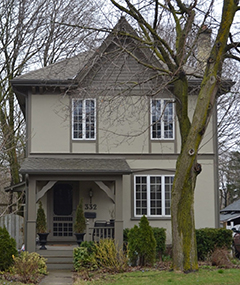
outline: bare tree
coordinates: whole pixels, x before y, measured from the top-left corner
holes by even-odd
[[[1,148],[0,157],[2,167],[9,169],[10,176],[8,176],[11,186],[20,182],[19,169],[19,159],[24,156],[24,147],[26,139],[24,127],[24,120],[14,95],[10,82],[13,78],[20,75],[24,72],[30,70],[37,65],[45,66],[56,61],[67,57],[74,54],[80,50],[89,48],[87,37],[91,37],[91,31],[85,31],[75,30],[70,26],[65,26],[55,23],[68,20],[72,24],[81,24],[88,25],[93,23],[94,19],[93,14],[94,10],[94,6],[84,0],[80,1],[50,0],[45,1],[39,0],[35,1],[25,0],[3,0],[0,4],[0,126]]]
[[[172,86],[172,92],[175,97],[177,118],[179,123],[181,136],[181,151],[176,164],[176,170],[172,192],[171,211],[172,223],[173,269],[186,272],[198,270],[196,246],[194,214],[194,191],[197,177],[201,171],[201,165],[197,162],[198,150],[208,124],[219,90],[224,89],[226,93],[231,84],[222,78],[223,63],[226,58],[239,61],[239,43],[236,34],[230,34],[230,30],[234,23],[234,16],[239,9],[238,2],[233,0],[223,0],[222,13],[214,15],[215,2],[205,3],[197,0],[185,2],[180,0],[163,2],[157,1],[133,1],[127,0],[119,1],[111,0],[112,4],[122,13],[126,15],[137,30],[138,27],[138,34],[121,31],[117,35],[124,35],[132,38],[144,47],[148,47],[154,56],[158,59],[157,63],[153,60],[151,66],[125,47],[124,51],[131,55],[141,64],[148,68],[159,72],[166,80],[166,86]],[[208,33],[212,29],[213,41],[212,46],[209,46],[209,55],[203,54],[197,65],[195,55],[197,44],[203,33]],[[199,95],[192,119],[188,113],[189,81],[194,78],[199,81],[199,86],[195,91]],[[163,32],[166,25],[171,26],[174,32],[174,37],[168,37]]]

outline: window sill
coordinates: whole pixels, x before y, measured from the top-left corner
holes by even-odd
[[[161,217],[147,217],[147,216],[145,217],[149,220],[171,220],[171,217],[165,217],[167,216]],[[140,221],[141,217],[131,217],[130,220],[135,221]]]

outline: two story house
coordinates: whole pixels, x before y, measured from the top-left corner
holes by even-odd
[[[27,136],[26,158],[20,169],[26,180],[25,244],[28,251],[36,251],[36,220],[37,202],[41,200],[46,213],[49,233],[48,241],[53,243],[74,242],[73,227],[76,209],[79,199],[83,199],[85,214],[89,225],[85,240],[92,240],[95,221],[108,221],[114,218],[114,237],[121,245],[123,238],[123,228],[133,228],[144,214],[152,227],[165,227],[167,235],[167,243],[171,243],[171,191],[177,159],[180,151],[180,134],[175,113],[175,99],[171,92],[171,88],[159,73],[140,63],[138,59],[145,63],[160,65],[152,54],[146,47],[142,47],[132,38],[111,33],[95,52],[86,52],[43,68],[27,73],[12,80],[12,85],[26,120]],[[195,199],[196,228],[219,226],[217,155],[217,125],[215,112],[210,122],[200,149],[198,161],[203,165],[203,170],[197,181]],[[189,97],[189,111],[192,115],[197,98],[194,92],[201,81],[194,79],[189,82],[189,87],[192,91]],[[133,32],[132,26],[122,17],[114,29]]]

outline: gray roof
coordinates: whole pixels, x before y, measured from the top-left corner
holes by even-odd
[[[42,86],[49,84],[50,86],[65,85],[72,85],[75,81],[79,82],[91,69],[97,61],[98,59],[102,57],[104,53],[107,48],[112,42],[115,36],[115,33],[110,33],[107,38],[103,41],[102,45],[95,51],[89,51],[81,53],[71,58],[66,59],[50,65],[46,67],[38,69],[17,77],[10,81],[15,86],[28,86],[37,84],[44,85]],[[164,68],[163,63],[158,60],[153,54],[151,50],[149,49],[140,48],[139,50],[144,54],[146,59],[160,68]],[[129,33],[138,36],[134,30],[124,17],[121,18],[113,30],[121,31],[122,29],[129,32]],[[234,83],[230,80],[225,80],[224,93],[226,93],[226,88],[230,88]],[[193,78],[189,81],[195,86],[199,86],[201,79],[199,78]],[[194,69],[187,67],[187,73],[191,74],[196,72]],[[138,42],[133,39],[132,39],[133,42]]]
[[[226,222],[231,221],[240,217],[240,212],[236,213],[234,212],[230,212],[232,213],[220,214],[220,221],[222,222]]]
[[[91,159],[83,158],[36,158],[30,157],[26,158],[21,166],[20,172],[24,174],[77,174],[130,174],[131,170],[125,159],[117,158],[89,158]]]
[[[14,78],[13,82],[16,82],[18,80],[39,80],[37,81],[43,80],[41,81],[57,80],[61,81],[62,80],[71,80],[75,78],[78,73],[86,64],[91,56],[92,56],[93,52],[86,52],[78,54],[78,55],[71,58],[66,59],[50,65],[49,66],[38,69],[25,74]]]
[[[221,213],[224,212],[240,212],[240,199],[236,201],[229,205],[225,208],[220,211]]]

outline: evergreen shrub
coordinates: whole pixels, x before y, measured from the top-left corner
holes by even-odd
[[[156,241],[154,237],[153,230],[145,216],[143,216],[140,221],[139,223],[139,227],[135,225],[132,229],[130,229],[128,236],[128,245],[129,255],[130,261],[132,266],[138,265],[143,266],[148,265],[152,265],[154,262],[156,254]]]
[[[126,245],[128,242],[128,236],[130,229],[129,228],[125,228],[123,231],[123,241]]]
[[[45,212],[42,206],[42,202],[40,200],[39,203],[39,207],[37,211],[36,225],[36,229],[37,233],[46,233],[47,229],[47,225]]]
[[[16,248],[16,241],[11,237],[10,236],[6,228],[6,227],[1,228],[0,226],[0,270],[3,271],[7,270],[13,263],[13,257],[17,255],[18,253],[18,252]]]
[[[232,244],[232,231],[230,230],[225,229],[221,228],[217,229],[213,228],[204,228],[202,229],[197,229],[196,232],[197,249],[198,257],[199,260],[206,260],[212,253],[215,249],[220,248],[225,248],[230,249]]]
[[[95,246],[93,246],[90,244],[87,243],[89,242],[83,241],[80,246],[76,248],[74,248],[73,256],[73,260],[74,266],[75,271],[79,271],[83,269],[87,269],[92,270],[98,267],[97,266],[97,265],[95,257],[95,249],[94,251]]]
[[[86,227],[86,220],[84,215],[83,204],[83,199],[81,199],[77,207],[76,214],[76,219],[74,225],[74,232],[77,233],[84,233],[84,231]]]
[[[154,237],[156,241],[156,253],[158,257],[161,257],[164,253],[166,249],[166,229],[162,228],[152,227],[153,231]]]

